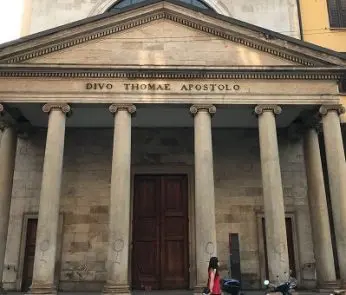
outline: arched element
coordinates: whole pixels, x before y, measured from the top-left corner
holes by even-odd
[[[122,1],[120,0],[99,0],[95,5],[91,11],[90,10],[89,16],[93,16],[101,14],[107,11],[107,10],[118,2]],[[221,4],[220,4],[218,0],[203,0],[205,4],[209,6],[211,9],[220,14],[227,16],[231,16],[225,5]]]
[[[146,0],[118,0],[115,4],[108,9],[108,11],[113,12],[121,10],[123,8],[128,7],[133,5],[138,4],[145,1]],[[201,0],[177,0],[183,3],[187,4],[203,9],[208,10],[212,10],[212,8]]]

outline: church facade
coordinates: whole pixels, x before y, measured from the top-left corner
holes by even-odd
[[[341,54],[265,29],[178,1],[147,1],[116,11],[92,17],[28,36],[0,46],[0,118],[2,131],[0,149],[0,239],[7,242],[0,245],[0,270],[4,289],[19,290],[34,294],[54,294],[56,290],[77,291],[101,291],[106,294],[129,294],[131,290],[156,289],[198,290],[205,285],[208,262],[211,256],[219,256],[221,274],[241,279],[244,289],[259,289],[266,277],[275,282],[287,279],[290,273],[298,278],[299,288],[322,289],[342,287],[346,280],[346,210],[345,159],[340,115],[345,111],[340,102],[338,83],[345,73],[346,61]]]

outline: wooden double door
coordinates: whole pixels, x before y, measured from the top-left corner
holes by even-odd
[[[132,231],[133,235],[132,240],[133,244],[132,253],[132,285],[133,289],[187,289],[189,285],[188,231],[188,180],[186,175],[136,175],[134,183],[133,218]]]

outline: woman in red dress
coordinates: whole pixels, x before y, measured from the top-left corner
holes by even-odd
[[[218,258],[216,257],[211,257],[209,262],[208,271],[208,286],[211,295],[221,295],[220,276],[218,270],[219,265]]]

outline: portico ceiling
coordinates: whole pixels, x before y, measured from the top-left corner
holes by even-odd
[[[193,127],[193,118],[190,114],[189,109],[190,105],[145,105],[136,105],[137,111],[132,120],[134,127]],[[95,104],[91,105],[79,104],[73,104],[72,107],[73,112],[66,122],[68,127],[103,128],[109,128],[113,127],[114,123],[112,115],[108,110],[108,104]],[[217,111],[212,120],[212,126],[216,128],[257,128],[257,119],[253,112],[254,106],[246,105],[217,106]],[[42,104],[10,104],[10,108],[17,108],[28,121],[35,127],[46,127],[48,120],[47,114],[42,112]],[[313,106],[300,105],[302,106],[282,106],[282,112],[277,118],[277,124],[278,128],[288,127],[299,115],[303,110],[312,109]]]

